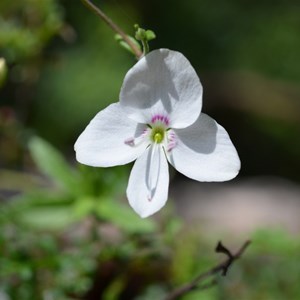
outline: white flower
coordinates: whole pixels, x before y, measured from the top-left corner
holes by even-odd
[[[202,103],[202,86],[195,71],[189,62],[181,53],[165,49],[160,49],[151,52],[136,63],[126,74],[120,94],[120,102],[112,104],[97,114],[79,137],[75,144],[76,157],[79,162],[88,165],[98,167],[107,167],[126,164],[136,159],[130,175],[127,191],[128,200],[133,209],[142,217],[150,216],[162,208],[166,203],[168,196],[169,174],[167,160],[177,170],[188,177],[200,181],[223,181],[233,179],[240,170],[240,162],[237,152],[224,128],[206,114],[201,113]]]

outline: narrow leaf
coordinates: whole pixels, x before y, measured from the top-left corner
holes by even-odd
[[[33,159],[36,164],[41,172],[50,178],[51,178],[54,183],[60,187],[63,188],[72,193],[75,194],[78,189],[79,178],[79,174],[75,172],[75,170],[71,168],[64,158],[61,153],[50,144],[44,140],[38,137],[35,137],[30,140],[29,145],[29,149]]]

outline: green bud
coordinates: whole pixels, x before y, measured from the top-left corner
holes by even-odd
[[[132,49],[123,39],[119,34],[117,34],[115,35],[115,39],[119,44],[120,46],[128,51],[133,54],[134,54],[133,50]],[[132,37],[128,35],[128,37],[141,51],[141,47],[139,43]]]
[[[135,38],[140,41],[146,40],[146,30],[142,29],[143,28],[138,28],[138,29],[135,34]]]
[[[136,24],[134,25],[135,31],[136,29],[135,36],[136,40],[140,41],[143,47],[143,55],[146,55],[149,51],[149,46],[148,42],[151,40],[155,39],[156,37],[155,33],[151,30],[146,30],[142,28],[140,28],[138,24]]]
[[[138,24],[135,24],[134,27],[136,31],[135,36],[136,39],[140,41],[149,41],[155,39],[156,37],[155,33],[151,30],[146,30],[142,28],[140,28]]]
[[[146,30],[146,37],[147,41],[149,41],[155,39],[156,37],[155,33],[151,30]]]

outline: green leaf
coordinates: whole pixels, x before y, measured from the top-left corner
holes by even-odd
[[[59,230],[64,228],[77,220],[72,213],[69,205],[62,205],[60,206],[40,206],[32,207],[29,209],[18,213],[19,220],[18,221],[27,226],[35,228],[41,230]]]
[[[119,34],[116,34],[115,36],[115,40],[118,42],[121,47],[133,54],[135,54],[132,49],[124,40]],[[131,36],[127,35],[127,36],[131,41],[132,42],[141,50],[141,45]]]
[[[95,211],[95,199],[91,197],[84,197],[76,199],[76,201],[73,208],[74,210],[74,214],[79,218],[83,218],[89,215]]]
[[[52,179],[59,187],[63,188],[73,194],[77,194],[79,186],[79,174],[75,172],[75,170],[71,168],[65,160],[61,153],[50,144],[44,140],[38,137],[32,137],[29,143],[29,149],[33,159],[40,171]]]
[[[6,205],[2,208],[0,216],[0,221],[11,220],[9,221],[23,226],[23,225],[43,230],[45,229],[52,230],[61,229],[70,224],[78,220],[78,218],[74,213],[72,205],[73,201],[69,198],[67,198],[63,195],[53,193],[49,194],[45,189],[31,193],[27,193],[14,198]]]
[[[132,209],[115,200],[111,199],[99,199],[96,205],[96,211],[99,217],[111,222],[119,227],[125,231],[132,233],[145,233],[154,232],[156,229],[156,224],[150,219],[143,219],[134,213]]]

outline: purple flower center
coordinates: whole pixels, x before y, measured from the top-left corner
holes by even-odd
[[[159,122],[163,124],[168,127],[170,122],[168,117],[160,114],[158,114],[154,115],[151,119],[151,123],[153,124]]]

